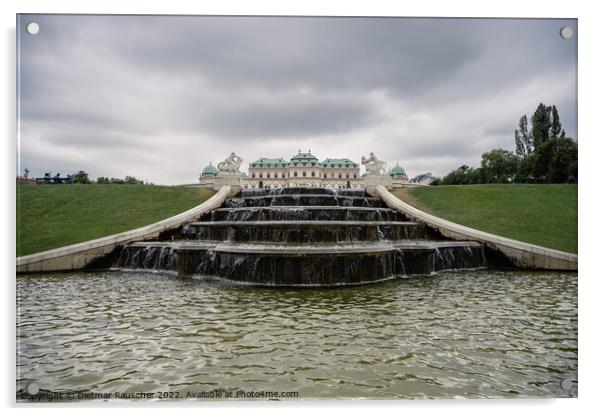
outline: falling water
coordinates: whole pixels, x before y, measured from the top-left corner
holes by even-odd
[[[401,276],[433,273],[440,270],[477,268],[485,265],[484,249],[479,243],[438,241],[428,238],[425,225],[411,221],[397,211],[386,207],[381,199],[368,196],[362,189],[279,188],[275,189],[244,189],[238,196],[228,199],[222,207],[196,221],[184,225],[179,231],[180,241],[137,243],[125,246],[115,266],[126,269],[171,270],[182,276],[213,276],[237,282],[273,286],[328,286],[381,281]]]
[[[120,255],[114,267],[128,269],[161,270],[170,270],[174,271],[176,267],[177,258],[173,245],[129,245],[122,248]]]

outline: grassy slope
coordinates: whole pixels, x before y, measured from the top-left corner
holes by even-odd
[[[213,191],[201,188],[134,185],[17,185],[17,256],[21,256],[97,238],[147,225],[174,215],[193,207],[204,201],[213,195]]]
[[[530,243],[569,252],[577,253],[577,185],[501,185],[493,184],[489,185],[438,186],[419,188],[406,188],[393,192],[402,200],[426,212],[463,225],[495,234]]]

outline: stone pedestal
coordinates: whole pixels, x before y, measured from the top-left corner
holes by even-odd
[[[391,176],[387,175],[368,175],[364,177],[364,183],[366,191],[371,195],[376,195],[376,187],[380,185],[385,186],[390,191],[393,187],[392,180]]]
[[[242,177],[240,174],[226,175],[222,175],[218,174],[215,178],[214,185],[214,190],[219,190],[223,186],[228,185],[234,187],[241,187],[242,183]]]

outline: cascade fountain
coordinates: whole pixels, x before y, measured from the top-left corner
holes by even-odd
[[[219,208],[193,222],[187,223],[163,241],[149,241],[132,243],[123,247],[113,266],[121,269],[173,271],[180,276],[211,276],[241,283],[272,286],[330,286],[376,282],[403,276],[432,273],[443,270],[480,268],[486,265],[484,246],[478,242],[445,240],[421,223],[410,221],[400,212],[386,207],[380,198],[369,197],[363,189],[292,188],[272,189],[244,189],[237,195],[229,199]]]

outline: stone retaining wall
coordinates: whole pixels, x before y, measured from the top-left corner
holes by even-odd
[[[228,197],[240,191],[238,187],[223,186],[218,192],[205,202],[187,211],[159,222],[128,231],[85,242],[16,258],[16,273],[46,272],[53,271],[62,271],[83,269],[96,260],[112,252],[117,246],[136,241],[142,241],[156,238],[163,232],[178,228],[183,224],[198,218],[205,213],[220,207]]]
[[[578,267],[578,255],[551,249],[518,241],[477,230],[454,223],[426,213],[400,200],[383,186],[376,186],[375,195],[380,196],[389,207],[399,210],[414,220],[423,222],[428,226],[436,230],[446,237],[457,240],[472,240],[482,242],[487,249],[501,255],[516,267],[530,269],[561,270],[577,271]]]

